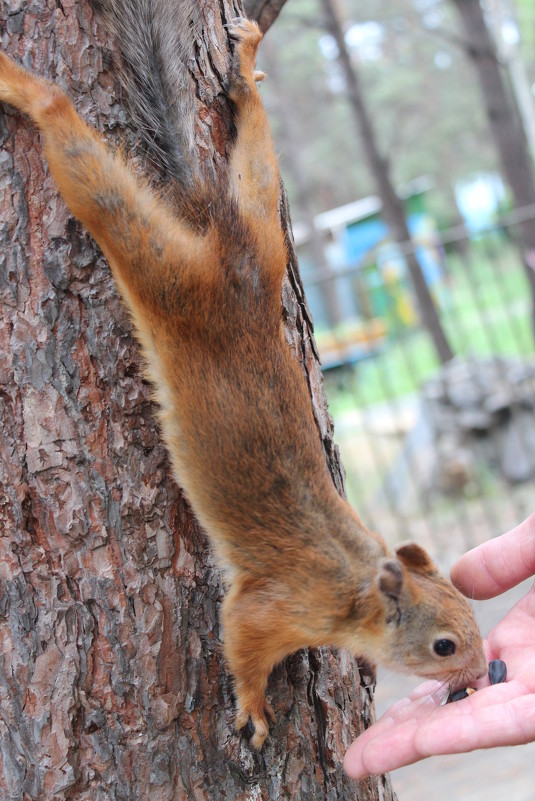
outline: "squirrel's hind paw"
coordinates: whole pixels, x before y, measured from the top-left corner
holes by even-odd
[[[254,729],[254,733],[250,741],[251,746],[257,750],[261,750],[265,740],[269,733],[269,727],[268,718],[271,723],[275,723],[276,719],[275,713],[270,703],[264,700],[263,710],[251,710],[239,707],[236,717],[235,726],[238,731],[242,730],[247,724],[250,718]]]
[[[257,24],[242,17],[238,17],[230,21],[227,26],[229,37],[236,41],[229,80],[229,97],[237,103],[242,98],[249,95],[255,91],[255,82],[264,78],[263,74],[259,71],[255,71],[256,56],[259,43],[263,37]]]
[[[244,42],[256,48],[262,38],[262,34],[256,22],[243,17],[234,17],[226,26],[230,37],[236,40]]]

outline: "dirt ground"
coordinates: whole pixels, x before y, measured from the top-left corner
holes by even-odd
[[[435,757],[392,772],[391,777],[399,801],[493,801],[535,801],[535,742],[528,745],[473,752],[469,754]],[[518,588],[490,601],[474,603],[477,618],[483,634],[487,633],[531,586],[530,580]],[[418,680],[379,672],[376,694],[376,708],[378,717],[393,703],[406,695],[418,684]]]

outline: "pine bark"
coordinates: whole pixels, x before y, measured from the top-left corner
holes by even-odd
[[[0,797],[15,801],[55,798],[59,801],[160,801],[200,799],[382,799],[393,799],[389,780],[383,777],[355,784],[346,778],[340,765],[346,746],[373,717],[372,695],[373,671],[348,656],[325,649],[299,652],[276,669],[267,689],[279,718],[262,753],[251,752],[246,736],[235,733],[232,687],[222,656],[219,607],[223,592],[220,574],[207,542],[173,479],[157,429],[150,387],[141,377],[139,352],[107,266],[96,245],[65,208],[44,163],[38,134],[26,121],[9,111],[0,115],[0,237],[0,617]],[[11,0],[0,11],[2,47],[29,67],[67,88],[80,113],[114,142],[133,141],[110,65],[113,47],[86,0],[26,4]],[[202,149],[221,162],[230,143],[231,117],[221,86],[230,58],[221,13],[228,19],[240,9],[226,1],[202,0],[206,24],[191,70],[200,105],[196,136]],[[343,492],[343,476],[326,407],[311,326],[294,258],[282,294],[288,338],[307,378],[316,419],[336,485]]]

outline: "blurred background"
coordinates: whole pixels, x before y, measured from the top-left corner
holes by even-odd
[[[411,537],[426,546],[446,571],[459,553],[516,525],[535,509],[535,9],[532,0],[321,0],[289,0],[262,45],[259,67],[269,74],[261,90],[269,113],[291,209],[295,242],[324,372],[325,386],[346,473],[348,496],[367,524],[381,532],[391,545]],[[392,774],[401,801],[454,797],[490,801],[508,795],[516,801],[533,801],[534,745],[434,760]],[[377,696],[379,714],[417,683],[380,673]],[[476,611],[485,634],[518,597],[519,592],[478,606]]]
[[[324,372],[326,390],[347,477],[347,493],[366,523],[392,542],[414,537],[447,564],[460,552],[511,527],[535,509],[535,304],[535,10],[531,0],[350,0],[289,0],[262,45],[259,65],[270,76],[261,89],[270,116],[290,204],[295,242]]]

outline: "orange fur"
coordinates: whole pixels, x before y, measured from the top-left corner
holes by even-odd
[[[172,213],[76,113],[66,95],[46,80],[35,78],[0,53],[0,99],[30,116],[43,134],[47,161],[67,204],[100,244],[131,313],[160,407],[161,428],[177,477],[226,570],[229,587],[223,610],[226,657],[236,683],[239,728],[251,717],[255,728],[253,746],[262,746],[273,713],[264,696],[272,666],[302,646],[336,645],[396,668],[457,683],[469,681],[485,671],[481,640],[468,603],[437,571],[423,550],[414,545],[392,557],[380,536],[369,533],[349,504],[338,496],[328,473],[303,376],[285,341],[281,319],[280,296],[287,255],[278,216],[279,174],[266,117],[256,86],[255,57],[261,36],[255,24],[237,19],[228,30],[237,43],[228,93],[236,108],[237,137],[230,160],[227,190],[198,184],[183,204],[193,215]],[[432,652],[437,636],[454,639],[457,652],[445,660]]]

